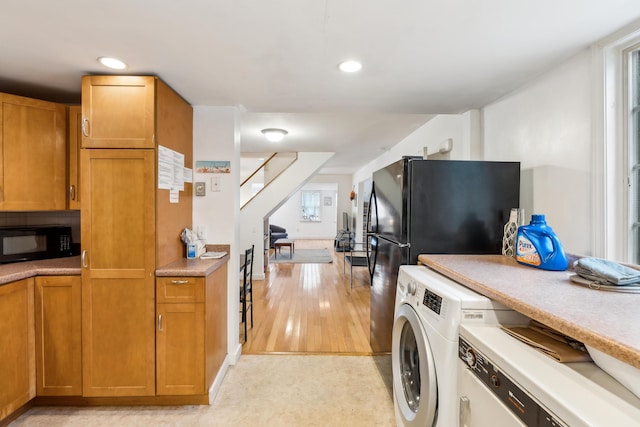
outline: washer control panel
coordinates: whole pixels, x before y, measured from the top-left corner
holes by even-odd
[[[530,396],[527,392],[523,390],[495,365],[462,337],[459,337],[459,357],[483,384],[519,418],[529,427],[567,427],[566,424],[550,413]]]
[[[443,298],[439,295],[433,292],[426,288],[423,299],[423,305],[432,311],[439,315],[441,314],[442,302]]]

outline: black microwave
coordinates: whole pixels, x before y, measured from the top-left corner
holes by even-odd
[[[72,238],[71,227],[67,226],[51,225],[42,225],[40,226],[20,226],[0,227],[0,263],[6,263],[64,257],[72,256]]]

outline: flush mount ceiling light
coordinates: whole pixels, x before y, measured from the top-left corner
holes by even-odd
[[[101,64],[109,68],[114,69],[121,70],[127,68],[127,64],[120,60],[115,58],[109,57],[99,57],[98,60]]]
[[[354,60],[348,60],[339,64],[339,66],[338,66],[340,70],[346,73],[353,73],[361,70],[362,66],[363,65],[359,62]]]
[[[288,133],[286,130],[275,128],[268,128],[261,131],[265,138],[271,142],[278,142],[282,140]]]

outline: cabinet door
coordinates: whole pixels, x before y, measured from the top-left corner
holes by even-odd
[[[80,276],[41,276],[35,278],[36,366],[36,375],[37,395],[47,396],[82,395],[81,324],[81,281]]]
[[[0,145],[0,176],[2,180],[0,184],[0,210],[64,210],[66,205],[66,110],[64,105],[5,94],[0,94],[1,106]]]
[[[67,189],[68,201],[68,209],[80,209],[80,152],[82,140],[81,121],[82,114],[80,106],[70,106],[68,112],[68,173],[68,185]]]
[[[204,373],[205,369],[204,318],[204,304],[200,303],[193,304],[157,304],[157,330],[156,334],[157,346],[157,395],[187,395],[202,394],[206,393]]]
[[[155,78],[146,76],[83,76],[82,81],[82,148],[154,148],[155,118]]]
[[[83,254],[82,283],[83,396],[146,396],[155,394],[155,285],[154,280],[155,258],[155,196],[154,150],[111,150],[83,149],[81,168],[82,182],[81,233]]]
[[[26,403],[35,396],[35,368],[34,355],[35,351],[34,336],[34,319],[33,310],[34,298],[33,279],[31,278],[0,286],[0,313],[2,313],[2,320],[0,324],[0,421]]]

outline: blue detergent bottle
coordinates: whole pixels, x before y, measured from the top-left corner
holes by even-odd
[[[516,241],[516,260],[522,264],[546,270],[563,271],[567,269],[568,265],[568,261],[562,246],[557,236],[547,224],[544,215],[534,214],[531,219],[530,225],[519,226]]]

